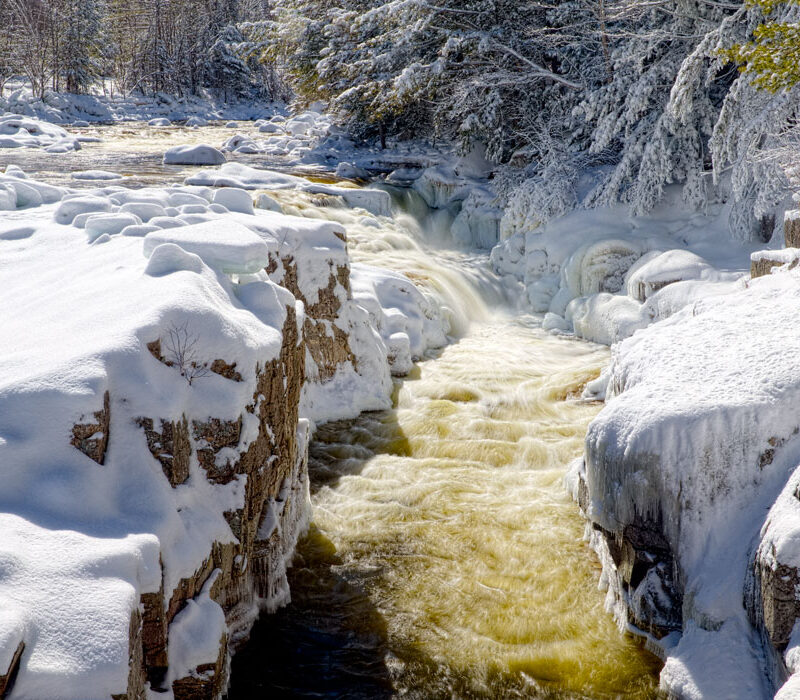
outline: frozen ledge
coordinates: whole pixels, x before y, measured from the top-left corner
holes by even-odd
[[[573,490],[590,522],[591,542],[600,555],[609,592],[607,602],[623,626],[645,633],[667,661],[661,677],[662,688],[675,698],[770,698],[797,667],[795,623],[800,617],[800,416],[800,335],[794,332],[800,322],[800,271],[782,270],[754,281],[727,295],[704,299],[616,345],[607,377],[607,404],[587,431],[585,458],[573,475]]]

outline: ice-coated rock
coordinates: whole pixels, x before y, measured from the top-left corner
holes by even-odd
[[[335,173],[339,177],[349,179],[365,179],[369,177],[369,173],[366,170],[351,163],[342,161],[338,164]]]

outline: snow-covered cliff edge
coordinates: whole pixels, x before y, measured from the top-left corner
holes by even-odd
[[[252,195],[234,188],[179,187],[133,190],[117,187],[78,192],[42,185],[11,168],[0,180],[7,208],[0,230],[2,304],[0,308],[0,458],[4,484],[0,498],[0,694],[15,698],[145,698],[150,688],[175,698],[217,697],[225,687],[230,652],[246,634],[259,609],[271,610],[288,600],[285,566],[308,519],[307,445],[312,422],[390,406],[391,372],[400,373],[429,340],[420,330],[428,302],[405,277],[371,268],[351,272],[343,226],[253,209]]]

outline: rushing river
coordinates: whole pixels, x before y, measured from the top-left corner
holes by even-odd
[[[583,540],[584,523],[562,484],[568,463],[581,454],[586,427],[600,408],[579,398],[582,386],[597,375],[609,358],[606,348],[543,333],[534,320],[505,311],[501,286],[491,273],[486,256],[447,250],[448,212],[430,212],[413,193],[394,191],[396,215],[377,226],[345,207],[321,205],[306,194],[274,192],[287,213],[338,220],[346,225],[352,260],[402,271],[439,300],[450,320],[454,342],[420,362],[410,376],[396,383],[394,409],[319,427],[310,458],[314,522],[299,546],[290,577],[292,604],[257,623],[249,643],[233,658],[230,700],[289,698],[440,699],[487,698],[655,698],[660,663],[634,639],[621,633],[604,608],[597,561]],[[68,171],[108,168],[130,176],[126,184],[162,184],[181,180],[188,170],[160,165],[160,155],[170,144],[192,142],[221,143],[230,133],[218,127],[159,131],[140,125],[120,125],[84,130],[105,140],[61,158],[30,151],[5,158],[43,179],[64,184]],[[249,165],[278,167],[252,156]]]
[[[404,272],[448,309],[456,341],[420,363],[410,377],[396,383],[395,409],[323,426],[317,431],[310,461],[314,525],[301,543],[290,576],[292,605],[258,622],[249,645],[234,658],[230,700],[250,698],[654,698],[659,662],[631,638],[621,634],[603,606],[604,594],[598,590],[599,566],[583,540],[583,520],[563,487],[567,464],[582,452],[585,430],[600,406],[579,400],[581,389],[609,361],[607,348],[542,333],[535,320],[508,312],[486,257],[447,250],[448,213],[429,211],[414,193],[395,191],[396,215],[376,228],[347,208],[314,206],[307,194],[275,193],[287,213],[338,220],[347,227],[351,259]]]

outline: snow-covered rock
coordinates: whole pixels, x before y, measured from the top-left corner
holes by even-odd
[[[257,272],[269,265],[269,248],[262,238],[242,224],[232,221],[209,221],[209,222],[149,233],[144,237],[143,252],[147,258],[161,245],[167,243],[174,244],[198,256],[207,264],[228,273],[245,274]]]
[[[364,169],[357,166],[351,163],[343,161],[343,162],[338,163],[335,172],[338,177],[349,179],[366,179],[369,177],[369,173]]]
[[[749,271],[751,247],[732,243],[727,232],[727,212],[719,207],[702,216],[668,204],[647,216],[634,217],[621,207],[572,212],[524,233],[518,232],[499,242],[491,251],[491,259],[496,272],[520,281],[526,292],[521,306],[538,313],[548,313],[563,318],[558,322],[550,321],[553,328],[571,330],[587,339],[605,343],[613,343],[652,323],[665,318],[700,299],[728,293],[735,282],[745,277]]]
[[[122,179],[123,176],[114,172],[99,170],[87,170],[83,171],[72,172],[72,178],[79,180],[92,180],[105,181]]]
[[[213,198],[213,203],[224,206],[227,210],[247,214],[254,214],[253,200],[251,194],[243,189],[232,187],[225,187],[215,191]]]
[[[49,152],[58,153],[79,150],[81,146],[78,140],[61,127],[30,117],[14,114],[0,115],[0,148],[18,148],[22,147],[35,148],[43,148]]]
[[[208,145],[199,144],[195,145],[176,146],[167,150],[163,157],[163,163],[168,164],[197,165],[219,165],[225,162],[225,155],[220,151],[213,147]]]
[[[585,462],[574,489],[594,527],[593,541],[603,560],[610,604],[621,618],[660,640],[667,660],[661,685],[677,697],[769,697],[785,680],[782,657],[800,613],[800,507],[796,498],[800,459],[800,424],[793,409],[800,401],[800,343],[785,331],[799,323],[800,271],[783,270],[752,281],[740,280],[727,294],[700,299],[661,322],[640,331],[617,346],[607,378],[607,405],[588,429]],[[694,273],[706,269],[684,254],[667,258],[662,269],[680,273],[686,261]],[[638,268],[644,285],[666,277],[645,275],[647,263]],[[763,639],[775,660],[763,665]]]

